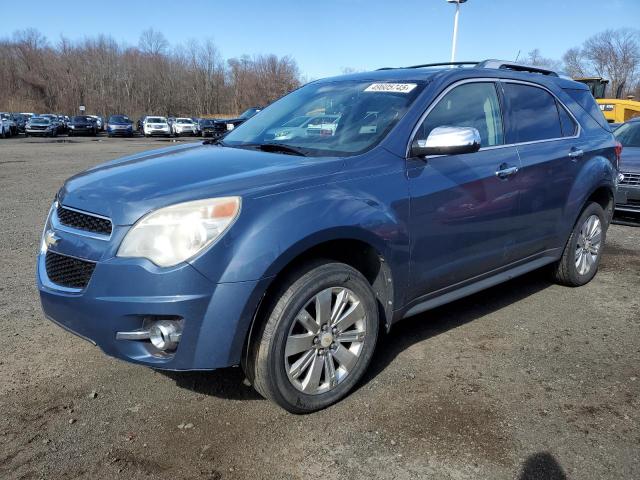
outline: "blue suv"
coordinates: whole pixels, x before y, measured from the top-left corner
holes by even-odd
[[[491,60],[467,65],[440,64],[378,70],[311,82],[269,106],[223,138],[141,153],[99,165],[68,179],[58,193],[47,218],[37,262],[37,280],[44,312],[49,319],[93,343],[111,356],[162,370],[205,370],[240,365],[258,392],[293,413],[318,411],[342,398],[358,383],[371,360],[379,334],[400,320],[548,265],[558,283],[574,287],[588,283],[597,271],[613,209],[620,149],[587,87],[550,71]]]

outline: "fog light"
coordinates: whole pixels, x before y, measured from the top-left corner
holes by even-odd
[[[181,337],[181,326],[177,321],[165,320],[154,322],[149,331],[149,338],[154,347],[163,351],[171,351],[176,349]]]

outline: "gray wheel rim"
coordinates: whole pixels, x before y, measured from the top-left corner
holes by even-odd
[[[576,246],[575,259],[575,264],[577,271],[580,275],[585,275],[593,269],[597,261],[601,249],[602,235],[602,225],[598,215],[591,215],[585,221],[581,227]]]
[[[366,335],[366,313],[361,301],[351,290],[341,287],[332,287],[323,290],[311,298],[297,314],[288,334],[285,347],[285,369],[291,384],[298,390],[306,394],[315,395],[328,392],[344,381],[354,369],[362,352]]]

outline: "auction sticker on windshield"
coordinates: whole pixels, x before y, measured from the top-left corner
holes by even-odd
[[[387,92],[404,93],[408,93],[412,91],[418,84],[412,83],[375,83],[368,86],[364,91],[367,92]]]

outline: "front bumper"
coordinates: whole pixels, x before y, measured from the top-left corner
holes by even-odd
[[[631,186],[622,184],[618,186],[615,201],[615,210],[630,213],[640,213],[640,186]]]
[[[25,131],[26,134],[33,136],[40,135],[44,136],[51,135],[54,130],[52,129],[47,130],[39,129],[33,129],[27,128]]]
[[[155,368],[173,370],[207,370],[240,364],[246,334],[266,284],[266,280],[215,284],[187,263],[170,269],[162,269],[143,259],[125,259],[116,257],[98,262],[86,288],[78,292],[65,291],[49,281],[44,261],[45,253],[40,253],[37,264],[37,284],[44,313],[53,322],[95,344],[110,356]],[[168,354],[155,350],[149,341],[116,339],[116,332],[139,330],[145,318],[168,318],[184,319],[182,337],[175,352]]]
[[[108,135],[115,136],[119,135],[124,136],[129,136],[133,135],[133,129],[131,128],[115,128],[109,127],[107,130]]]

